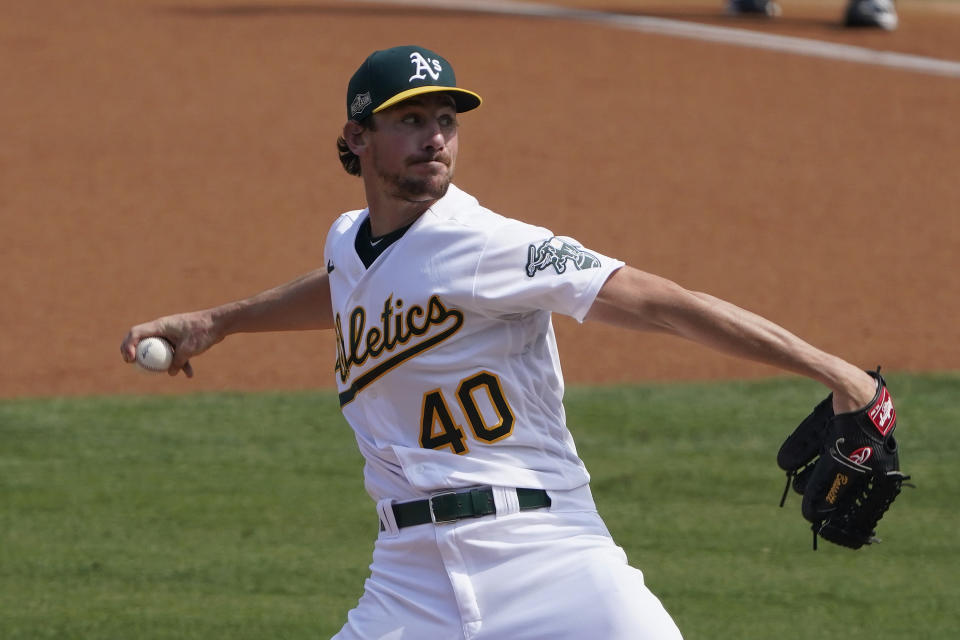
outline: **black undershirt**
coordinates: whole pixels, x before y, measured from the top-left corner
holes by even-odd
[[[369,217],[362,222],[355,239],[355,249],[359,257],[366,268],[369,268],[373,263],[389,246],[402,237],[412,224],[395,230],[378,238],[372,237]]]

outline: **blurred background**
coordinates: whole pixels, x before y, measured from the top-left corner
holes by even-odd
[[[334,354],[332,333],[264,335],[230,339],[197,362],[194,381],[137,375],[119,357],[119,344],[130,325],[165,314],[205,307],[256,293],[321,265],[325,232],[338,213],[364,207],[360,181],[342,172],[333,145],[345,118],[345,82],[370,51],[400,44],[423,44],[451,60],[460,83],[484,96],[484,106],[462,117],[457,183],[492,209],[574,237],[590,248],[760,312],[816,344],[866,367],[912,371],[960,369],[958,250],[960,246],[960,78],[666,35],[574,12],[537,17],[489,13],[487,4],[423,3],[92,0],[29,3],[0,0],[0,235],[0,397],[216,390],[303,389],[332,386]],[[899,1],[900,28],[893,32],[842,29],[843,0],[783,0],[783,15],[773,20],[726,16],[722,1],[558,0],[553,6],[695,23],[960,62],[960,2]],[[657,336],[632,334],[556,319],[568,383],[762,377],[776,373]]]

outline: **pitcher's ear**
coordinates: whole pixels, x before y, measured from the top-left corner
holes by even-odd
[[[343,128],[343,138],[352,152],[358,155],[366,146],[366,141],[364,135],[366,128],[355,121],[351,120],[346,122]]]

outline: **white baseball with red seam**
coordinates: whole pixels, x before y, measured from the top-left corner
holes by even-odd
[[[174,352],[172,345],[165,339],[158,337],[149,337],[143,339],[138,343],[136,351],[136,364],[143,370],[150,372],[159,373],[166,372],[172,363]]]

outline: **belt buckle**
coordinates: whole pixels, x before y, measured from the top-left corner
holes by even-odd
[[[432,523],[436,525],[448,524],[456,522],[457,518],[446,520],[437,520],[434,510],[434,506],[433,502],[435,498],[450,496],[455,496],[459,493],[456,491],[445,491],[432,494],[428,498],[428,509]]]

